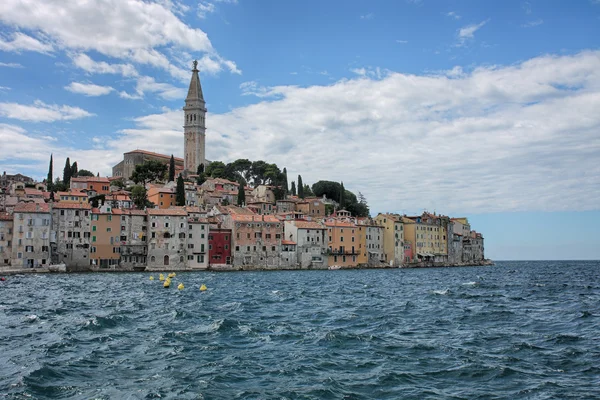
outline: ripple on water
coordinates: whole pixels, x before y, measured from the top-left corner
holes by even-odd
[[[65,399],[161,398],[178,399],[219,398],[346,399],[429,399],[600,398],[597,336],[600,320],[595,310],[600,297],[600,262],[528,263],[509,262],[494,267],[409,270],[315,271],[252,272],[221,274],[199,272],[178,274],[176,278],[187,286],[185,291],[163,289],[159,281],[148,281],[148,274],[85,274],[11,277],[2,287],[0,308],[0,392],[8,398]],[[203,282],[210,286],[209,293],[196,290]]]

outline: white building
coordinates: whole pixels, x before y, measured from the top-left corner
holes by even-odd
[[[297,260],[301,268],[327,269],[327,240],[325,236],[326,227],[319,223],[311,221],[305,221],[293,220],[291,221],[285,221],[284,231],[285,239],[296,243]]]
[[[185,269],[187,261],[187,235],[188,229],[187,212],[182,209],[147,209],[148,219],[148,261],[147,269],[152,270],[166,270]]]
[[[209,244],[208,240],[209,232],[209,224],[207,219],[201,218],[188,218],[188,228],[187,251],[187,262],[188,268],[195,269],[207,269],[209,262]]]
[[[14,206],[13,221],[12,266],[18,268],[28,268],[47,267],[50,263],[50,244],[51,212],[48,204],[24,203],[20,203]]]
[[[52,209],[52,228],[51,240],[52,264],[64,263],[71,268],[86,268],[90,265],[89,256],[90,246],[91,206],[87,203],[76,203],[58,202],[53,204]]]

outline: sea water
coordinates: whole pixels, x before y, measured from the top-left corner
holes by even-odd
[[[17,399],[507,399],[600,399],[600,262],[496,262],[496,266],[455,268],[212,273],[208,272],[178,273],[169,290],[157,279],[149,281],[150,273],[77,274],[8,276],[0,285],[0,398]],[[186,286],[181,292],[175,288],[180,281]],[[209,290],[198,290],[203,282]]]

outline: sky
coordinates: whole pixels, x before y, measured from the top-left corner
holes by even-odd
[[[210,160],[232,161],[239,158],[266,161],[287,169],[290,182],[300,174],[306,184],[322,180],[343,181],[346,188],[367,197],[373,216],[380,212],[419,213],[426,210],[456,217],[465,215],[486,239],[486,256],[496,259],[600,259],[600,0],[456,1],[408,0],[381,1],[175,0],[106,0],[69,2],[61,0],[1,0],[0,5],[0,171],[46,178],[50,153],[54,154],[54,177],[60,176],[66,156],[83,168],[108,176],[127,150],[141,149],[183,156],[183,107],[194,58],[198,63],[207,109],[206,157]]]

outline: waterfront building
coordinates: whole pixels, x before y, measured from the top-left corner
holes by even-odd
[[[147,222],[148,220],[146,211],[123,208],[112,208],[113,217],[120,219],[119,245],[120,247],[120,268],[128,270],[142,269],[146,267],[148,251],[147,246]]]
[[[297,254],[295,258],[300,268],[317,269],[322,269],[327,268],[327,252],[328,246],[326,234],[327,228],[322,224],[314,221],[294,220],[284,220],[284,239],[292,243],[294,243],[294,247]]]
[[[50,245],[51,247],[51,256],[52,264],[56,264],[63,263],[71,268],[79,269],[86,268],[90,265],[91,213],[91,206],[87,203],[81,203],[64,201],[54,203],[51,209],[52,213],[52,224]]]
[[[209,250],[210,246],[209,241],[209,224],[207,219],[203,218],[188,218],[188,228],[187,251],[187,267],[193,269],[206,269],[209,264]]]
[[[210,226],[208,241],[209,245],[209,265],[227,265],[232,264],[232,230],[228,229]]]
[[[373,266],[383,264],[386,260],[384,250],[384,235],[385,229],[383,226],[375,224],[374,221],[366,221],[360,226],[365,230],[365,234],[363,235],[362,250],[362,258],[366,260],[367,264]]]
[[[453,218],[449,220],[448,227],[447,239],[448,243],[448,264],[458,264],[462,262],[463,254],[463,224]]]
[[[324,223],[327,229],[328,243],[328,266],[351,267],[355,267],[359,265],[359,256],[361,252],[359,248],[360,242],[357,237],[358,229],[362,231],[362,227],[358,227],[353,223],[341,221],[331,218]]]
[[[475,231],[471,231],[467,237],[463,239],[463,257],[462,261],[466,264],[477,263],[485,259],[484,250],[484,239],[481,233]]]
[[[283,235],[283,223],[273,216],[268,215],[222,214],[223,222],[223,226],[232,230],[234,251],[233,254],[233,265],[237,267],[249,266],[267,268],[276,268],[281,266],[280,252]]]
[[[172,209],[147,209],[148,219],[148,270],[156,269],[160,270],[165,269],[184,269],[187,264],[187,234],[188,228],[187,213],[184,209],[178,208]]]
[[[12,254],[13,226],[13,216],[5,212],[0,212],[0,268],[5,267],[11,266]]]
[[[105,204],[97,208],[93,208],[91,212],[91,226],[90,259],[90,266],[103,269],[115,268],[119,265],[120,257],[120,219],[118,215],[113,217],[112,208],[109,204]]]
[[[404,241],[406,237],[405,224],[402,217],[396,214],[383,214],[379,213],[375,219],[375,223],[383,227],[383,246],[384,262],[392,266],[399,266],[404,262],[406,262],[404,254]]]
[[[47,267],[50,263],[50,242],[51,214],[49,205],[44,203],[19,203],[14,206],[13,213],[12,265],[14,268],[28,268]]]
[[[426,234],[429,238],[428,243],[430,243],[430,249],[426,248],[425,251],[430,251],[433,256],[433,261],[437,263],[442,263],[447,262],[447,234],[446,225],[443,221],[447,218],[435,214],[424,212],[421,217],[421,221],[428,228]]]
[[[206,166],[205,151],[205,134],[206,130],[205,119],[207,111],[197,67],[197,61],[193,62],[192,76],[189,87],[187,96],[185,100],[184,113],[184,168],[187,173],[195,174],[200,164]]]

